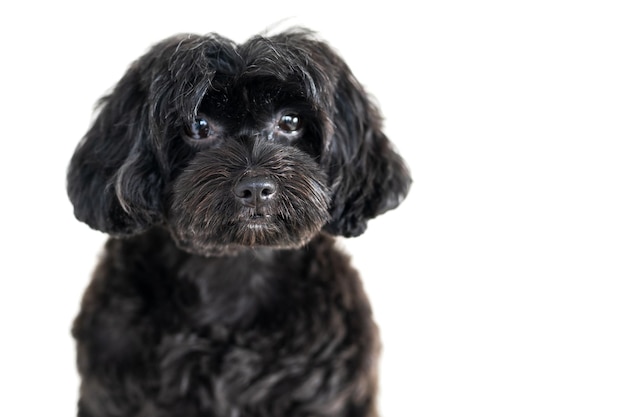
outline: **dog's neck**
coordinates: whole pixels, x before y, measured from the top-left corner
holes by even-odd
[[[202,327],[210,325],[233,327],[248,326],[253,321],[263,320],[264,316],[275,318],[281,316],[288,317],[290,309],[296,304],[307,300],[311,284],[308,280],[311,254],[311,247],[320,245],[333,245],[334,239],[324,234],[317,237],[303,248],[295,249],[276,249],[265,247],[246,248],[228,256],[202,256],[191,254],[179,249],[166,231],[154,229],[141,236],[133,238],[151,241],[153,253],[146,254],[161,272],[175,292],[181,294],[180,308],[184,311],[193,311],[193,315],[187,318]]]

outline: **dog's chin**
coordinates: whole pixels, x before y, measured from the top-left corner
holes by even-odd
[[[281,229],[276,222],[275,216],[267,215],[257,215],[246,219],[242,219],[232,224],[232,228],[236,233],[238,243],[245,246],[279,246],[283,243],[280,235]]]
[[[245,250],[262,248],[279,249],[296,249],[305,245],[320,233],[325,223],[322,221],[295,229],[282,219],[277,216],[254,216],[228,222],[212,232],[203,229],[193,228],[182,230],[170,229],[171,234],[179,248],[191,254],[203,256],[222,256],[235,255]]]

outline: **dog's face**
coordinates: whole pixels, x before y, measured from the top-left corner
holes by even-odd
[[[75,152],[68,173],[68,190],[77,218],[97,229],[117,236],[140,233],[153,225],[166,226],[181,249],[204,255],[227,252],[250,246],[299,247],[323,230],[336,235],[355,236],[364,231],[368,220],[398,205],[407,193],[411,180],[404,164],[382,132],[380,114],[342,60],[328,46],[301,29],[266,38],[258,36],[239,46],[217,35],[173,37],[158,44],[131,66],[110,95],[103,98],[97,119]]]
[[[180,135],[183,145],[193,150],[180,161],[171,161],[178,171],[169,183],[165,208],[167,222],[179,245],[190,251],[202,253],[213,252],[218,248],[256,245],[286,247],[300,246],[318,233],[329,220],[330,192],[325,171],[320,165],[322,142],[320,116],[300,92],[276,80],[246,76],[237,79],[219,76],[214,79],[192,120],[188,121],[182,129]]]

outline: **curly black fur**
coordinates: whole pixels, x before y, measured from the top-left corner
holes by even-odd
[[[97,119],[75,151],[68,172],[68,192],[78,219],[112,236],[87,291],[73,329],[78,349],[78,365],[82,380],[78,414],[82,417],[163,417],[376,416],[376,365],[379,348],[376,327],[358,276],[345,256],[335,247],[333,235],[356,236],[364,232],[368,220],[399,205],[411,185],[408,170],[383,133],[380,113],[337,53],[307,30],[297,29],[270,37],[256,36],[240,46],[218,35],[181,35],[161,41],[133,64],[111,93],[101,100]]]

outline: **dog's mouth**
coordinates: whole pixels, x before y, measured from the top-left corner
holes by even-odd
[[[240,215],[233,222],[235,227],[241,227],[258,230],[271,229],[277,228],[284,224],[285,219],[278,213],[255,213],[253,214]]]
[[[235,241],[246,246],[265,245],[270,245],[279,238],[281,232],[284,232],[284,223],[278,215],[261,213],[257,213],[247,216],[240,216],[231,226],[235,236]]]
[[[281,215],[271,208],[266,207],[256,208],[250,208],[246,207],[241,209],[238,213],[234,215],[231,221],[240,225],[263,225],[270,224],[274,222],[281,221]]]
[[[268,214],[255,214],[248,217],[242,218],[238,220],[239,225],[252,229],[257,229],[261,230],[268,227],[272,226],[276,220],[274,215]]]

